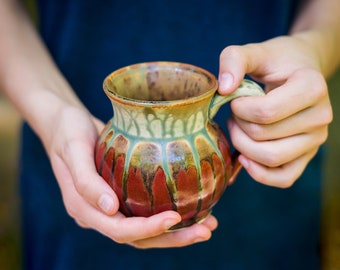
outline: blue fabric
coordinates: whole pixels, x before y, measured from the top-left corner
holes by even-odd
[[[229,188],[213,211],[219,221],[219,227],[210,241],[185,248],[138,250],[128,246],[117,244],[96,232],[79,228],[65,211],[60,192],[42,145],[29,127],[24,125],[22,138],[21,177],[25,269],[155,269],[302,269],[319,269],[318,242],[319,238],[321,153],[312,161],[299,181],[291,189],[279,189],[257,184],[243,170],[234,185]],[[134,63],[146,61],[165,60],[186,62],[204,67],[217,75],[219,54],[226,45],[261,41],[287,33],[297,1],[269,0],[248,1],[244,0],[210,1],[171,0],[125,1],[57,0],[42,0],[38,2],[40,29],[43,38],[61,70],[90,111],[105,122],[112,116],[112,108],[102,89],[102,82],[105,76],[117,68]],[[222,128],[229,114],[229,107],[225,105],[216,118]]]

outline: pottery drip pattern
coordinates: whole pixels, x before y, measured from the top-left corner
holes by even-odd
[[[110,121],[101,137],[103,138],[97,151],[97,166],[104,178],[113,188],[120,199],[121,211],[128,216],[149,216],[167,210],[174,210],[183,215],[184,221],[178,226],[189,225],[205,217],[226,187],[231,171],[230,149],[226,139],[216,126],[209,123],[209,129],[189,128],[195,126],[203,126],[203,114],[200,110],[195,116],[191,116],[187,121],[176,121],[177,125],[173,124],[173,117],[167,120],[168,125],[174,127],[181,132],[177,133],[176,139],[153,124],[154,118],[145,116],[141,116],[145,123],[151,125],[144,129],[136,128],[132,125],[121,126],[122,122],[116,120],[120,127],[116,127],[114,121]],[[135,114],[129,114],[139,123],[143,122],[138,120]],[[116,175],[119,167],[123,170],[120,175]],[[120,114],[115,107],[115,116]],[[142,195],[133,195],[141,191]],[[145,129],[147,136],[142,135]],[[202,149],[198,151],[194,149]]]
[[[168,210],[177,211],[182,217],[182,221],[171,229],[178,229],[200,221],[208,215],[227,187],[235,178],[240,168],[239,164],[233,159],[227,139],[212,119],[221,105],[240,95],[263,95],[262,90],[251,82],[245,81],[236,94],[223,97],[215,93],[217,89],[216,78],[205,70],[186,64],[167,62],[138,64],[118,70],[107,77],[104,84],[105,91],[111,101],[114,112],[113,117],[106,125],[97,143],[95,153],[95,161],[98,172],[113,189],[119,198],[121,212],[127,216],[148,216]]]
[[[186,136],[201,131],[204,127],[207,120],[206,116],[207,112],[200,109],[200,111],[187,113],[173,112],[173,110],[163,109],[163,113],[161,107],[156,113],[153,109],[147,108],[140,109],[138,108],[129,108],[123,107],[118,104],[113,104],[115,116],[113,120],[113,124],[116,128],[129,135],[147,139],[157,139],[176,138]]]

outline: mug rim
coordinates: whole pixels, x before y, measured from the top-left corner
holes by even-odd
[[[205,69],[195,65],[181,62],[169,61],[153,61],[149,62],[143,62],[137,63],[122,67],[112,72],[106,76],[103,82],[103,88],[105,92],[109,98],[121,103],[128,104],[132,104],[135,106],[139,104],[141,106],[166,106],[173,103],[180,104],[184,104],[193,103],[206,98],[213,95],[217,91],[218,87],[218,82],[215,76],[209,71]],[[185,99],[163,100],[157,100],[153,101],[149,100],[136,99],[123,96],[114,91],[109,87],[108,83],[112,78],[129,70],[133,69],[137,69],[143,66],[152,66],[152,65],[156,66],[169,67],[176,67],[179,69],[192,71],[203,74],[208,78],[208,88],[198,95],[191,96]]]

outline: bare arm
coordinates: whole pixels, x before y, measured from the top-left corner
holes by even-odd
[[[327,77],[331,75],[340,64],[340,56],[339,52],[340,40],[340,1],[334,0],[304,0],[298,16],[294,23],[290,32],[294,36],[300,38],[310,44],[313,48],[317,56],[322,74]]]
[[[165,233],[169,228],[180,221],[180,217],[177,213],[170,211],[159,214],[149,218],[126,218],[118,211],[119,203],[113,191],[97,173],[94,164],[94,147],[99,131],[104,125],[90,114],[77,97],[73,90],[58,69],[35,29],[30,19],[17,1],[2,0],[0,7],[0,88],[28,122],[43,142],[62,193],[64,203],[68,212],[80,226],[95,229],[115,241],[145,248],[150,247],[165,247],[190,245],[196,242],[208,240],[217,225],[216,219],[211,216],[204,222],[174,233]]]
[[[339,65],[340,56],[337,50],[340,43],[340,0],[305,0],[291,30],[289,35],[275,38],[259,43],[249,44],[242,46],[231,46],[224,49],[220,57],[220,93],[227,93],[234,90],[246,73],[265,85],[267,93],[266,97],[252,98],[242,98],[234,100],[231,104],[234,117],[229,122],[229,130],[233,144],[241,153],[239,160],[251,176],[257,181],[264,184],[279,187],[290,187],[300,176],[309,162],[316,154],[320,146],[326,141],[328,133],[328,126],[332,119],[332,110],[325,78],[331,75]]]
[[[41,41],[30,19],[21,5],[17,1],[3,0],[0,9],[0,33],[1,37],[0,48],[0,87],[41,138],[43,138],[45,145],[51,136],[46,134],[46,127],[50,119],[54,117],[65,104],[69,104],[82,110],[86,110],[74,94],[69,85],[58,70],[44,45]]]

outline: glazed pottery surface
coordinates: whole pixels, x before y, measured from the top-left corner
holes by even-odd
[[[222,105],[236,97],[253,95],[264,95],[262,89],[252,81],[244,80],[238,89],[231,95],[222,96],[217,93],[218,84],[214,75],[204,69],[188,64],[172,62],[150,62],[125,67],[110,74],[104,81],[104,90],[112,104],[114,113],[112,119],[108,122],[101,135],[96,146],[95,159],[97,170],[117,194],[120,201],[120,211],[127,216],[148,216],[168,210],[177,211],[182,217],[182,221],[171,229],[176,229],[191,225],[205,218],[219,199],[228,185],[233,182],[241,166],[232,155],[227,139],[212,119]]]

